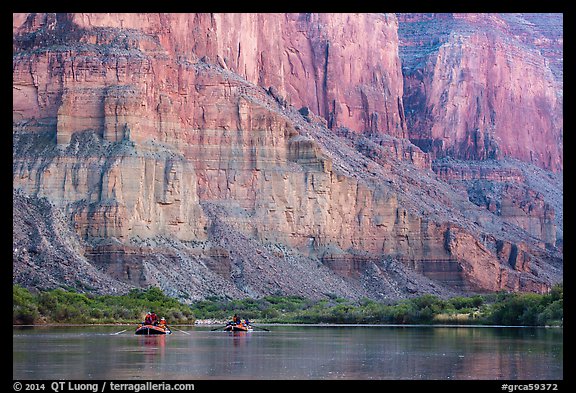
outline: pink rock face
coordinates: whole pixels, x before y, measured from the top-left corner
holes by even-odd
[[[14,16],[13,97],[14,147],[13,184],[24,193],[46,198],[65,211],[78,236],[88,242],[86,258],[121,281],[136,285],[173,285],[183,292],[203,295],[241,286],[246,294],[288,292],[308,282],[303,294],[315,296],[329,289],[343,295],[373,296],[363,280],[385,277],[376,286],[384,293],[401,294],[389,284],[392,259],[410,273],[489,290],[510,289],[545,291],[558,276],[557,269],[540,279],[535,273],[549,256],[538,241],[554,244],[554,213],[539,196],[535,202],[518,204],[516,198],[529,199],[540,195],[521,188],[508,187],[502,199],[482,207],[439,179],[525,181],[522,173],[512,170],[485,172],[479,169],[432,166],[431,155],[410,142],[404,114],[402,70],[398,53],[398,21],[394,15],[350,14],[35,14]],[[418,96],[426,102],[422,117],[410,114],[416,138],[433,140],[433,155],[458,153],[475,160],[502,155],[505,139],[495,127],[487,145],[470,136],[469,124],[474,124],[482,135],[488,127],[484,109],[493,105],[498,125],[521,120],[499,112],[520,98],[499,88],[487,89],[494,83],[508,83],[510,76],[483,78],[487,71],[485,61],[462,55],[449,71],[458,49],[446,46],[421,87],[435,92]],[[520,70],[512,61],[505,72],[521,72],[534,83],[529,96],[546,90],[530,66]],[[506,53],[499,40],[479,37],[462,40],[465,45],[496,45],[485,53]],[[445,109],[434,100],[451,95],[459,109]],[[325,270],[356,280],[345,287]],[[165,268],[178,263],[182,278]],[[406,77],[409,91],[419,80]],[[455,87],[447,79],[460,80]],[[454,123],[442,123],[448,116]]]
[[[557,75],[558,59],[545,57],[551,52],[541,49],[546,43],[551,46],[561,46],[563,38],[548,39],[524,20],[526,32],[521,36],[509,23],[510,16],[483,14],[463,14],[434,19],[421,15],[401,16],[401,46],[408,63],[404,65],[405,97],[410,139],[425,150],[433,153],[433,157],[449,156],[462,159],[481,160],[489,158],[513,157],[555,171],[562,170],[563,151],[562,90],[561,74]],[[541,37],[543,41],[528,42],[528,34]],[[551,25],[551,29],[558,29],[558,25]]]
[[[397,51],[397,23],[395,15],[359,14],[224,14],[76,14],[68,16],[71,22],[85,29],[110,28],[136,29],[144,34],[137,42],[138,49],[145,51],[149,49],[167,53],[174,58],[193,59],[204,58],[207,63],[215,64],[244,78],[248,81],[263,87],[274,87],[287,102],[297,107],[305,106],[326,119],[330,128],[343,126],[355,131],[367,131],[405,137],[406,129],[402,99],[403,90],[400,63]]]

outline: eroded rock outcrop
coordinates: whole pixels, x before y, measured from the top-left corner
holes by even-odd
[[[424,150],[432,154],[433,158],[449,156],[453,158],[468,160],[497,159],[511,157],[554,171],[561,171],[563,167],[562,73],[557,51],[562,45],[561,14],[550,15],[547,25],[534,26],[529,15],[463,14],[428,15],[424,14],[400,14],[400,52],[403,63],[404,87],[404,102],[410,139]]]
[[[13,97],[13,186],[26,194],[44,197],[64,213],[84,245],[82,257],[107,274],[131,286],[159,285],[172,295],[189,299],[212,295],[253,296],[282,292],[317,297],[333,294],[349,297],[401,297],[424,292],[443,294],[465,290],[522,290],[545,291],[562,276],[552,226],[541,226],[555,216],[542,199],[527,204],[517,203],[518,195],[528,200],[540,194],[511,185],[497,198],[500,208],[492,212],[490,195],[482,189],[471,200],[467,186],[454,186],[434,173],[431,155],[409,141],[403,106],[403,82],[397,48],[398,21],[394,15],[306,14],[32,14],[14,16]],[[515,171],[489,175],[506,181]],[[366,37],[361,45],[353,37]]]
[[[503,161],[488,161],[474,165],[467,162],[449,159],[435,161],[433,168],[440,178],[452,185],[465,191],[470,201],[479,206],[485,207],[490,212],[501,217],[508,222],[523,229],[534,237],[536,242],[540,242],[548,247],[561,247],[557,240],[562,241],[562,227],[561,216],[556,218],[556,210],[559,209],[561,214],[562,205],[554,201],[554,195],[558,195],[557,180],[544,177],[536,180],[540,184],[539,191],[530,187],[535,181],[527,182],[533,172],[543,172],[526,164],[514,164]]]
[[[130,289],[130,285],[98,270],[84,254],[85,244],[72,229],[66,216],[45,198],[32,197],[18,192],[13,192],[13,278],[14,282],[29,288],[44,289],[51,289],[61,286],[73,287],[86,291],[91,291],[102,294],[123,293]]]

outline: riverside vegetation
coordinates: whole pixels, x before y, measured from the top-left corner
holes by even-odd
[[[13,324],[71,323],[80,324],[121,323],[134,323],[142,319],[147,310],[152,310],[173,324],[192,324],[196,319],[227,320],[234,313],[258,323],[298,323],[395,324],[479,324],[494,325],[563,326],[563,284],[556,284],[548,294],[522,293],[497,293],[442,299],[432,295],[425,295],[392,303],[379,302],[368,299],[353,301],[333,296],[323,300],[312,300],[296,296],[266,296],[259,299],[238,299],[210,298],[186,304],[165,295],[159,288],[153,287],[146,290],[135,289],[124,295],[97,295],[62,289],[32,292],[18,285],[13,285]]]

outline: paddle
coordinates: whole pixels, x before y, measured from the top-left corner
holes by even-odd
[[[179,329],[173,328],[169,328],[169,329],[178,331],[188,335],[189,335],[191,334],[187,332]]]
[[[270,331],[269,329],[257,326],[251,325],[249,325],[253,327],[251,328],[255,328],[260,329],[266,331]]]
[[[223,325],[225,326],[220,326],[210,330],[211,331],[215,331],[223,328],[229,325]]]
[[[122,333],[126,331],[127,329],[114,333],[110,334],[112,335],[117,335]]]

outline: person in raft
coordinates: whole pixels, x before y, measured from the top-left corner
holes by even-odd
[[[156,325],[158,324],[158,320],[157,315],[152,311],[148,311],[150,312],[147,312],[144,322],[145,325]]]
[[[162,328],[166,328],[167,326],[167,325],[166,321],[164,317],[163,317],[160,319],[160,323],[159,321],[158,326]]]
[[[145,317],[144,323],[142,324],[147,325],[152,325],[152,319],[150,311],[149,313],[148,311]]]
[[[151,311],[151,319],[152,325],[156,326],[158,323],[158,318],[154,311]]]

